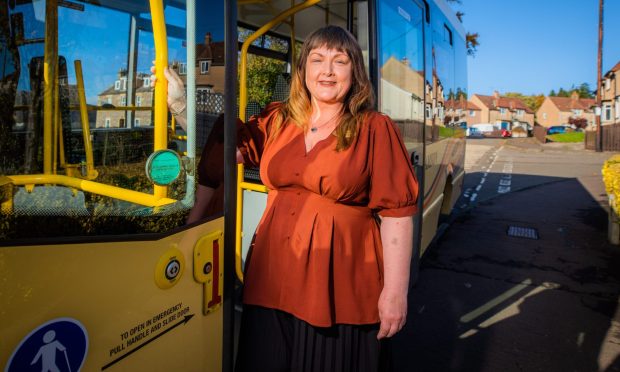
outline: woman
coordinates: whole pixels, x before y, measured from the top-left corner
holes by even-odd
[[[327,26],[312,33],[305,41],[300,54],[298,68],[292,79],[290,98],[285,102],[269,105],[260,116],[239,127],[238,146],[245,163],[260,166],[261,179],[269,189],[267,207],[257,229],[246,265],[243,315],[236,369],[240,371],[376,371],[385,370],[384,339],[392,336],[405,326],[413,227],[412,216],[416,211],[418,187],[408,160],[408,155],[397,129],[388,117],[372,110],[374,99],[371,84],[365,72],[361,50],[353,36],[341,27]]]

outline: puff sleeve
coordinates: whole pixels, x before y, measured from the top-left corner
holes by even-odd
[[[409,161],[408,152],[404,144],[398,128],[385,114],[372,114],[369,119],[371,144],[368,155],[371,166],[369,192],[369,208],[383,217],[405,217],[414,215],[417,211],[418,183]]]

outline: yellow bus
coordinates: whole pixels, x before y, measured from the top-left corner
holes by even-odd
[[[6,371],[232,371],[235,346],[236,293],[243,284],[243,259],[265,202],[265,190],[254,170],[235,164],[236,116],[244,120],[261,110],[268,102],[287,99],[289,74],[295,69],[295,53],[306,36],[321,25],[334,24],[349,29],[359,41],[378,100],[378,110],[388,114],[400,128],[424,194],[419,199],[420,214],[416,218],[413,269],[435,235],[442,215],[448,215],[461,192],[465,146],[462,125],[467,105],[465,32],[444,0],[263,0],[131,0],[0,0],[0,325],[0,363]],[[222,168],[222,203],[196,222],[185,223],[194,202],[199,157],[206,140],[218,136],[224,151]],[[162,74],[165,66],[173,68],[186,85],[188,127],[184,131],[167,111],[167,83]],[[225,112],[223,134],[212,130],[216,121]],[[151,61],[159,74],[155,84],[151,84]]]

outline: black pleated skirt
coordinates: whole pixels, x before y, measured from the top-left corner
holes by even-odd
[[[379,325],[336,325],[327,328],[315,327],[286,312],[257,306],[245,305],[242,317],[237,359],[235,368],[236,372],[282,372],[286,371],[297,372],[378,372],[391,371],[389,339],[377,340]]]

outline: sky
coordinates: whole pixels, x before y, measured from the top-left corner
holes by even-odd
[[[468,93],[491,95],[495,90],[501,93],[516,92],[528,95],[541,93],[547,95],[552,89],[556,91],[561,87],[567,89],[587,81],[592,89],[596,89],[598,29],[598,0],[461,0],[461,4],[451,5],[456,10],[465,13],[462,24],[469,33],[479,33],[480,46],[474,57],[468,57]],[[603,74],[620,61],[620,0],[604,0]]]

